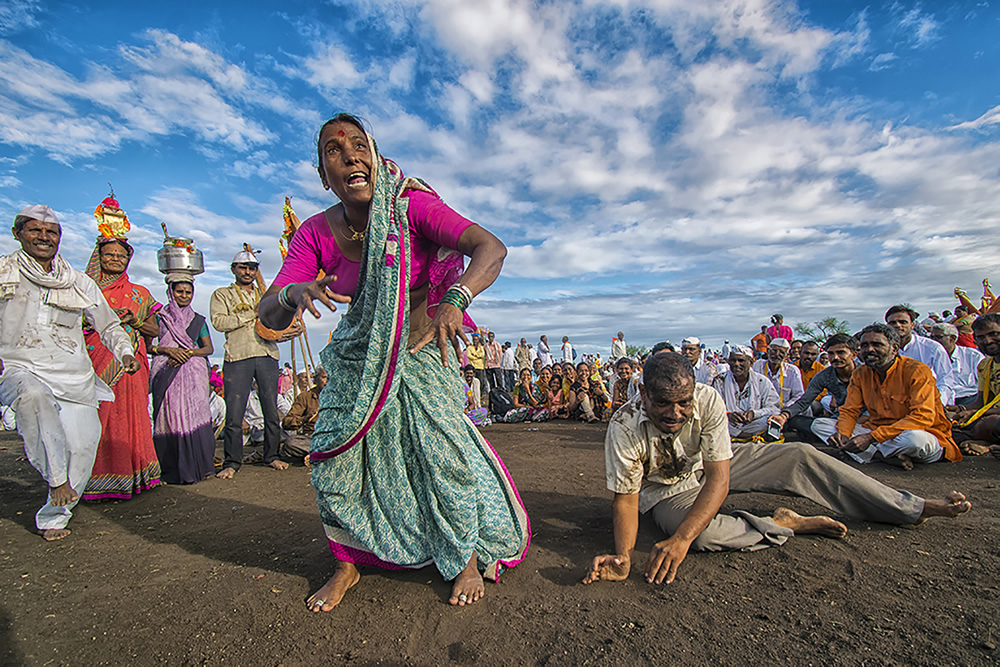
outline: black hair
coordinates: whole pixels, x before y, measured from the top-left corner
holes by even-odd
[[[857,338],[851,335],[844,333],[836,333],[829,337],[823,346],[825,350],[829,350],[832,347],[838,345],[845,345],[855,354],[857,354],[859,350],[859,337]]]
[[[688,382],[695,383],[694,369],[687,357],[672,351],[660,353],[652,353],[643,368],[643,384],[648,392],[656,393],[686,386]]]
[[[475,371],[475,367],[470,364],[467,365],[460,368],[463,372],[463,373],[470,370]]]
[[[649,353],[649,356],[653,356],[661,352],[666,351],[671,352],[675,352],[675,348],[671,343],[667,341],[663,341],[658,343],[654,345],[652,349]]]
[[[885,314],[885,319],[887,320],[889,316],[897,313],[904,312],[908,314],[912,322],[916,322],[919,316],[919,313],[908,306],[903,304],[897,304],[888,309]]]
[[[974,331],[979,331],[985,328],[987,324],[992,324],[1000,326],[1000,313],[987,313],[979,317],[972,322],[971,327]]]
[[[319,130],[316,136],[317,156],[318,158],[317,169],[322,177],[323,159],[323,150],[320,141],[323,130],[329,125],[340,122],[346,122],[354,125],[367,135],[367,131],[364,121],[358,116],[344,112],[341,112],[336,114],[324,123]]]
[[[867,333],[876,333],[885,336],[890,344],[894,344],[898,347],[901,341],[898,332],[888,325],[880,323],[874,323],[862,329],[858,337],[860,338]],[[894,311],[898,313],[903,311]]]

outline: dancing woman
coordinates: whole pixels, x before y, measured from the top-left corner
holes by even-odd
[[[322,125],[318,141],[319,177],[341,202],[307,220],[293,238],[282,269],[258,307],[261,320],[268,328],[285,328],[297,311],[320,316],[316,301],[334,311],[334,302],[350,303],[320,357],[330,379],[319,399],[320,410],[311,444],[312,482],[331,551],[339,562],[333,577],[306,602],[313,611],[330,611],[361,578],[357,565],[375,565],[391,569],[423,567],[432,563],[452,585],[450,604],[472,604],[484,594],[483,576],[492,580],[525,557],[530,535],[528,517],[504,464],[463,413],[461,380],[456,372],[458,345],[475,326],[464,311],[473,297],[493,283],[500,271],[507,250],[495,236],[451,210],[424,182],[404,177],[398,166],[383,157],[357,118],[342,113]],[[463,272],[463,255],[472,258]]]

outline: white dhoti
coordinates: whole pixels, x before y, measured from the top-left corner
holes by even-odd
[[[60,486],[68,481],[75,492],[81,496],[91,474],[101,433],[101,426],[96,407],[57,399],[50,388],[29,371],[19,367],[7,366],[0,378],[0,402],[11,406],[15,412],[18,432],[23,439],[26,457],[46,481],[50,488]],[[50,493],[46,503],[36,514],[36,525],[39,530],[64,528],[70,520],[75,502],[61,506],[52,506]]]
[[[930,433],[922,430],[908,430],[884,442],[877,442],[862,452],[847,454],[858,463],[870,463],[878,453],[883,459],[903,455],[916,462],[931,463],[940,460],[944,451],[937,438]],[[837,420],[830,418],[816,418],[810,428],[824,443],[837,432]],[[854,428],[852,436],[869,433],[871,429],[859,425]]]

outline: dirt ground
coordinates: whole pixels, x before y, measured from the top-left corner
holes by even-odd
[[[1000,462],[981,458],[928,466],[909,474],[876,464],[867,471],[888,484],[934,498],[954,489],[966,491],[975,509],[957,520],[933,520],[916,529],[846,521],[851,532],[843,542],[801,535],[781,547],[751,553],[689,554],[675,584],[647,585],[635,569],[626,583],[579,584],[590,557],[611,550],[610,497],[603,484],[603,427],[562,422],[536,425],[496,425],[483,430],[510,468],[531,517],[534,538],[526,561],[486,588],[486,598],[469,608],[447,606],[449,587],[433,569],[395,573],[368,568],[340,607],[327,614],[308,613],[303,600],[329,576],[332,567],[304,467],[281,472],[246,465],[232,483],[214,479],[190,487],[160,487],[126,502],[83,503],[75,513],[70,538],[47,544],[33,532],[33,514],[43,501],[44,486],[25,460],[17,435],[0,436],[0,654],[5,664],[234,664],[241,665],[414,664],[672,664],[995,664],[1000,658]],[[768,513],[781,503],[805,513],[819,511],[811,502],[759,494],[731,495],[725,507]],[[636,560],[641,562],[657,537],[654,526],[642,524]]]

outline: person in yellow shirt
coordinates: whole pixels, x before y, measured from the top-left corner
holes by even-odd
[[[825,368],[824,366],[817,361],[820,351],[819,344],[814,341],[807,341],[802,344],[797,362],[802,378],[803,387],[807,388],[810,382],[815,375]]]
[[[472,333],[472,342],[465,350],[469,364],[473,367],[475,376],[479,381],[483,394],[487,394],[489,390],[485,368],[485,347],[482,343],[481,336],[478,332]]]
[[[877,323],[864,328],[861,333],[860,358],[865,365],[853,373],[845,404],[840,409],[836,433],[829,438],[828,443],[841,449],[858,462],[866,464],[876,459],[911,470],[915,462],[929,463],[941,460],[960,461],[962,456],[951,435],[951,424],[944,411],[935,378],[929,367],[920,361],[899,355],[900,341],[898,333],[891,327]],[[866,426],[857,426],[858,418],[866,407],[870,416]]]

